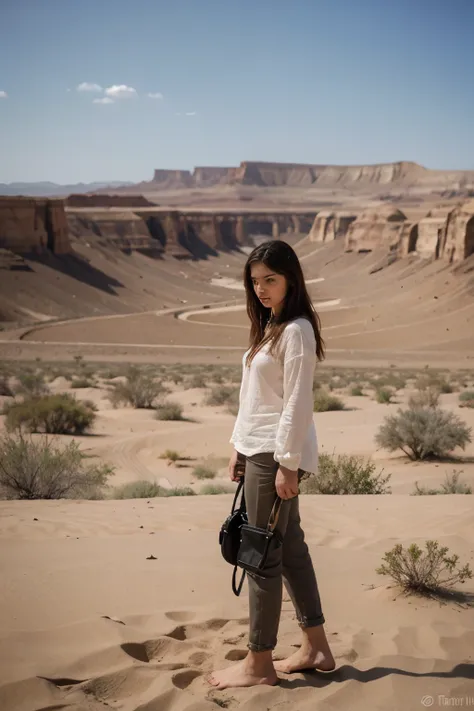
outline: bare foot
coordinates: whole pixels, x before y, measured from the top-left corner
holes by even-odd
[[[317,670],[326,672],[333,671],[336,666],[335,661],[329,649],[324,653],[321,651],[302,646],[286,659],[278,661],[274,661],[274,667],[276,671],[282,672],[287,674],[305,670]]]
[[[223,689],[235,687],[248,687],[265,684],[270,685],[274,685],[278,683],[278,678],[272,666],[269,667],[266,675],[262,676],[255,674],[249,666],[246,659],[228,668],[211,673],[207,678],[207,682],[218,689]]]

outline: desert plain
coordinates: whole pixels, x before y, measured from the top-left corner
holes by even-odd
[[[3,406],[13,403],[15,388],[26,373],[38,375],[52,394],[69,393],[94,405],[95,421],[87,435],[52,435],[57,446],[66,447],[73,439],[93,461],[109,465],[111,473],[99,499],[0,500],[0,711],[105,711],[211,711],[217,707],[250,711],[265,709],[391,709],[397,711],[446,706],[474,706],[474,581],[468,580],[445,597],[404,594],[391,579],[376,573],[385,553],[398,544],[405,546],[436,540],[464,563],[474,566],[474,506],[471,494],[414,495],[417,487],[440,490],[447,476],[457,475],[467,489],[474,489],[474,441],[447,458],[416,461],[376,445],[376,435],[386,418],[404,408],[423,382],[439,385],[439,406],[474,429],[474,409],[463,406],[462,394],[474,390],[474,311],[471,257],[455,264],[411,255],[389,262],[383,245],[369,251],[347,253],[341,240],[321,244],[304,235],[289,238],[300,257],[310,294],[320,314],[328,357],[315,371],[315,389],[340,399],[342,409],[314,413],[321,454],[359,456],[390,478],[386,494],[300,494],[302,523],[319,580],[328,636],[337,664],[335,672],[282,674],[279,686],[217,691],[206,683],[206,673],[245,657],[248,616],[246,584],[239,599],[231,591],[231,567],[221,558],[217,533],[231,506],[235,487],[226,474],[242,357],[249,334],[241,278],[247,250],[228,250],[202,260],[152,259],[136,250],[126,253],[91,240],[73,240],[74,251],[91,266],[80,275],[49,260],[32,259],[29,270],[8,270],[0,274],[3,310],[23,316],[1,332],[2,373],[13,394],[1,396]],[[158,402],[172,402],[179,419],[157,419],[154,407],[136,408],[111,402],[111,391],[126,379],[130,364],[164,387]],[[275,659],[289,655],[301,640],[290,599],[285,594]],[[146,496],[126,499],[139,487]],[[0,416],[0,428],[5,432],[6,414]]]

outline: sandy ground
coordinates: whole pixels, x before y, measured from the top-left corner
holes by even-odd
[[[111,707],[127,711],[212,711],[216,706],[254,711],[276,707],[283,709],[419,709],[428,704],[421,699],[432,696],[434,709],[443,705],[445,698],[461,700],[450,704],[473,705],[474,690],[474,582],[469,580],[461,589],[463,598],[447,603],[399,595],[388,579],[375,573],[384,553],[395,545],[436,539],[474,568],[474,525],[472,495],[410,496],[415,481],[430,487],[440,487],[446,472],[463,471],[462,480],[474,487],[474,444],[469,445],[458,464],[416,463],[375,449],[374,435],[385,416],[407,401],[409,389],[397,393],[398,404],[379,405],[370,397],[351,397],[341,391],[348,410],[314,414],[322,451],[354,453],[373,457],[378,469],[391,474],[391,496],[300,496],[302,520],[320,584],[328,637],[337,662],[337,671],[325,675],[318,673],[283,675],[278,687],[213,691],[204,678],[209,670],[231,664],[245,655],[248,624],[247,585],[239,599],[231,593],[231,567],[221,559],[217,532],[231,505],[233,494],[112,501],[63,501],[0,502],[0,710],[5,711],[101,711]],[[203,486],[191,474],[196,463],[209,462],[217,469],[216,483],[227,483],[226,464],[233,418],[223,407],[204,406],[205,390],[176,387],[170,398],[181,403],[191,422],[158,422],[151,411],[111,407],[104,388],[76,389],[76,397],[95,400],[100,412],[92,436],[76,438],[84,451],[116,466],[113,485],[143,479],[160,482],[163,486]],[[285,595],[276,658],[289,654],[300,640],[290,598]],[[470,426],[474,426],[474,410],[459,409],[456,393],[442,395],[442,406],[458,413]],[[167,449],[176,449],[185,458],[176,466],[159,457]],[[68,390],[66,379],[58,377],[50,386],[55,393]]]

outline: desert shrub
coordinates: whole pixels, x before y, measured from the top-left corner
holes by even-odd
[[[417,481],[415,483],[415,489],[412,495],[427,495],[450,494],[472,494],[472,488],[464,483],[459,481],[459,478],[462,472],[456,471],[454,470],[450,475],[446,472],[445,476],[445,480],[442,484],[440,489],[430,489],[419,485]]]
[[[188,378],[185,382],[186,389],[190,389],[194,388],[198,389],[202,389],[207,387],[207,380],[202,373],[195,373]]]
[[[103,498],[102,489],[113,472],[112,468],[104,464],[86,466],[86,460],[90,458],[82,452],[76,442],[72,441],[64,448],[59,448],[55,443],[45,436],[37,439],[27,438],[21,434],[11,435],[6,434],[0,441],[0,490],[4,497],[12,499]]]
[[[6,420],[5,424],[8,431],[25,429],[30,432],[40,432],[48,434],[58,434],[81,435],[88,431],[92,426],[96,418],[96,406],[89,401],[77,401],[72,394],[55,394],[42,397],[30,397],[21,402],[13,402],[5,407]]]
[[[350,391],[350,395],[353,396],[363,396],[364,394],[362,388],[359,384],[356,384],[351,387]]]
[[[198,479],[212,479],[216,477],[217,473],[213,468],[202,465],[198,465],[200,466],[195,467],[192,473],[192,475]]]
[[[234,493],[235,489],[228,486],[223,485],[219,484],[206,484],[200,489],[200,494],[205,495],[217,495],[221,494]]]
[[[180,453],[174,450],[165,450],[160,456],[161,459],[166,459],[169,461],[174,462],[178,461],[182,458],[180,454]]]
[[[44,375],[42,373],[30,372],[19,374],[18,379],[18,383],[15,389],[16,394],[22,395],[26,398],[33,397],[40,397],[48,393],[49,389],[45,381]]]
[[[178,403],[170,401],[166,401],[157,405],[155,411],[155,419],[163,421],[181,421],[185,419],[183,415],[183,407]]]
[[[393,391],[391,389],[383,387],[376,388],[375,397],[376,401],[380,404],[388,404],[392,402]]]
[[[239,389],[234,386],[222,386],[218,385],[213,387],[207,395],[205,402],[206,405],[211,406],[218,406],[235,403],[236,394],[238,398]]]
[[[418,378],[415,384],[418,390],[434,389],[441,393],[449,394],[453,392],[453,386],[445,377],[439,374],[434,373],[430,374],[424,374]]]
[[[172,496],[192,496],[196,495],[196,492],[190,487],[176,487],[168,490],[166,495],[171,497]]]
[[[346,409],[344,403],[339,397],[332,395],[326,391],[322,389],[316,391],[314,395],[314,411],[317,412],[338,411]]]
[[[414,408],[419,407],[437,407],[439,403],[440,392],[435,386],[430,386],[424,389],[418,390],[410,396],[408,403],[410,407]]]
[[[121,405],[130,405],[137,409],[141,408],[148,409],[152,408],[156,399],[168,391],[161,382],[155,380],[152,374],[145,372],[132,365],[127,371],[125,382],[118,382],[113,384],[109,396],[110,401],[115,408]]]
[[[86,376],[81,376],[74,378],[71,382],[71,388],[77,389],[84,388],[92,388],[96,387],[96,383],[90,378]]]
[[[165,495],[166,490],[155,482],[151,482],[146,480],[139,480],[134,482],[130,482],[116,487],[115,486],[111,493],[111,498],[116,499],[152,498]]]
[[[405,410],[399,409],[397,414],[388,416],[377,433],[375,439],[377,445],[391,452],[400,449],[412,460],[421,460],[429,458],[442,458],[448,455],[457,447],[464,448],[471,440],[471,429],[464,424],[457,415],[436,407],[410,407]]]
[[[0,396],[13,397],[14,393],[9,384],[8,378],[4,375],[0,375]]]
[[[426,594],[440,593],[443,589],[452,588],[458,583],[463,583],[468,579],[472,578],[472,572],[468,564],[457,570],[459,556],[455,555],[448,557],[448,547],[440,547],[438,541],[428,540],[425,553],[415,542],[406,549],[400,544],[395,545],[393,549],[385,553],[382,565],[375,571],[381,575],[389,575],[404,591]]]
[[[322,453],[319,458],[318,472],[314,474],[305,474],[300,485],[300,491],[304,494],[387,494],[391,493],[390,488],[386,486],[391,476],[382,477],[383,471],[375,474],[376,465],[371,460],[366,461],[363,457],[352,455],[330,455],[326,453]]]
[[[406,379],[403,377],[394,373],[388,372],[390,373],[384,373],[374,378],[368,378],[375,389],[387,388],[391,388],[397,391],[405,388],[406,384]]]
[[[474,391],[464,391],[464,392],[460,394],[459,399],[460,403],[460,407],[474,408]]]

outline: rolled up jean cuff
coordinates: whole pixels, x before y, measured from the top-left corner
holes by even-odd
[[[325,619],[323,613],[318,617],[313,619],[309,618],[298,618],[298,623],[301,628],[306,628],[319,626],[325,623]]]
[[[250,651],[257,652],[270,651],[274,649],[276,645],[269,645],[255,644],[250,642],[246,645]]]

